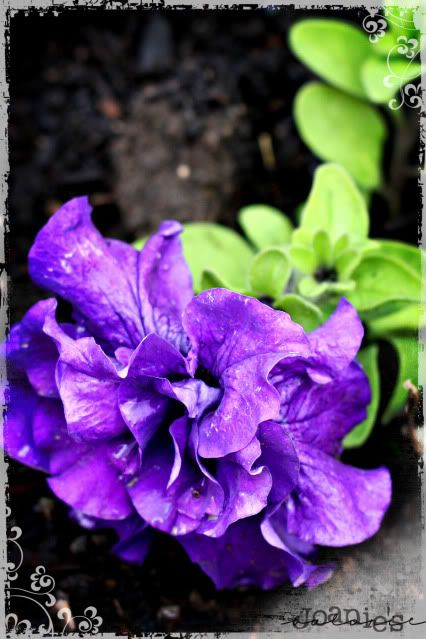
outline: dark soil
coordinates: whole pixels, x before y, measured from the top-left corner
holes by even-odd
[[[236,213],[242,205],[258,202],[270,203],[294,217],[297,206],[306,199],[318,161],[301,142],[292,121],[292,103],[298,87],[312,76],[291,54],[286,43],[289,25],[304,14],[298,11],[85,11],[72,10],[56,16],[18,13],[11,20],[9,69],[10,87],[10,174],[8,260],[11,279],[10,316],[13,323],[43,294],[28,279],[26,259],[36,232],[63,201],[80,194],[89,194],[95,207],[95,221],[103,233],[129,241],[155,227],[161,219],[214,220],[236,227]],[[52,497],[42,475],[12,463],[9,468],[10,503],[14,522],[23,529],[24,562],[18,585],[28,587],[34,566],[44,565],[56,580],[56,597],[68,602],[74,614],[93,604],[104,619],[103,629],[120,633],[181,630],[190,631],[257,628],[267,596],[253,591],[217,593],[208,578],[188,560],[179,545],[161,534],[143,568],[126,565],[109,554],[113,533],[88,533],[69,521],[66,508]],[[395,498],[383,534],[353,554],[350,548],[340,553],[352,573],[367,574],[370,555],[380,553],[389,528],[399,521],[405,503],[418,493],[417,460],[408,441],[401,433],[401,420],[395,420],[385,431],[378,429],[364,450],[348,454],[348,462],[367,467],[387,463],[393,474]],[[372,235],[417,243],[419,202],[417,177],[404,168],[397,186],[405,215],[391,221],[386,200],[374,195],[372,210]],[[385,397],[396,374],[393,354],[383,349],[382,362],[387,371]],[[18,608],[14,600],[12,609],[37,623],[39,618],[31,603]],[[394,175],[389,159],[392,151],[390,144],[385,155],[385,173]],[[418,149],[414,144],[407,162],[418,165]],[[361,24],[357,12],[345,11],[344,18]],[[333,592],[333,581],[319,589],[320,597]],[[286,587],[281,594],[290,601],[292,596]]]

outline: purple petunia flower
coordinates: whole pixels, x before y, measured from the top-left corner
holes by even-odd
[[[358,543],[377,532],[391,497],[390,477],[387,469],[359,470],[338,461],[343,436],[364,419],[370,398],[369,381],[355,359],[364,330],[352,305],[343,300],[325,325],[308,334],[286,314],[250,298],[222,289],[212,289],[194,297],[190,273],[183,257],[179,236],[182,228],[175,222],[164,222],[140,252],[123,242],[104,239],[94,227],[87,198],[77,198],[64,205],[39,233],[28,257],[33,281],[72,304],[73,323],[57,323],[55,298],[39,301],[11,331],[7,346],[10,385],[8,411],[4,431],[4,447],[10,456],[48,473],[51,491],[71,507],[73,516],[85,527],[114,527],[120,539],[114,550],[127,561],[144,561],[154,529],[174,535],[220,589],[248,583],[267,589],[286,581],[313,586],[327,579],[333,567],[313,564],[315,545],[340,546]]]

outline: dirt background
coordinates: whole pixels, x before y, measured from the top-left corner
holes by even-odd
[[[306,199],[318,161],[300,140],[291,117],[295,91],[312,76],[291,54],[287,45],[288,27],[307,13],[288,9],[245,11],[69,11],[58,14],[17,13],[11,20],[8,68],[10,85],[9,136],[10,153],[8,262],[11,281],[10,316],[13,323],[43,294],[27,278],[27,254],[37,231],[62,202],[76,195],[89,194],[95,207],[94,221],[105,235],[131,241],[166,218],[219,221],[236,228],[236,213],[242,205],[260,202],[274,205],[294,217],[297,206]],[[218,593],[199,568],[191,564],[178,544],[160,533],[143,568],[121,563],[108,552],[114,537],[108,533],[88,533],[69,521],[66,508],[52,497],[42,475],[11,462],[9,492],[14,522],[23,529],[24,562],[17,585],[28,589],[33,568],[43,564],[56,581],[55,593],[76,615],[92,604],[103,618],[103,630],[121,634],[161,631],[198,631],[280,629],[279,610],[297,610],[306,605],[323,608],[349,601],[370,606],[382,615],[387,602],[410,612],[419,591],[413,566],[419,561],[419,491],[418,462],[399,420],[377,430],[363,450],[344,454],[346,461],[365,468],[387,463],[393,475],[394,502],[379,536],[358,548],[342,550],[336,557],[341,566],[332,580],[312,593],[284,588],[265,595],[252,590]],[[412,117],[413,141],[407,157],[392,157],[392,133],[386,149],[383,171],[392,178],[393,195],[402,202],[401,215],[391,218],[387,199],[375,194],[372,203],[372,236],[393,238],[417,244],[420,197],[417,185],[418,121]],[[386,373],[382,397],[387,398],[396,375],[394,354],[382,344],[381,364]],[[32,604],[13,600],[11,609],[36,624],[44,621]],[[355,11],[308,12],[343,18],[360,25],[363,17]]]

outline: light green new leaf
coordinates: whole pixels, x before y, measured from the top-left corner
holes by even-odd
[[[217,274],[210,270],[206,270],[202,272],[201,276],[200,291],[207,290],[213,288],[225,288],[229,289],[230,288]]]
[[[401,34],[391,29],[393,28],[388,28],[382,37],[378,38],[376,42],[372,43],[372,50],[375,55],[387,58],[389,54],[392,59],[400,54],[397,51],[397,44],[398,46],[397,38]]]
[[[269,248],[258,254],[254,259],[251,266],[249,276],[249,284],[254,293],[258,296],[265,295],[274,299],[282,295],[291,273],[291,267],[289,259],[283,250],[276,248]]]
[[[380,380],[378,364],[378,349],[377,345],[370,345],[360,351],[357,357],[369,379],[372,398],[368,407],[367,418],[346,435],[342,443],[344,448],[353,448],[362,446],[368,438],[375,424],[380,398]]]
[[[319,264],[329,267],[333,264],[333,250],[329,235],[327,231],[322,229],[317,231],[313,237],[313,247],[318,259]]]
[[[293,321],[302,325],[306,332],[312,331],[324,322],[325,318],[320,309],[314,304],[295,294],[288,294],[281,297],[274,305],[275,308],[285,311],[289,314]]]
[[[405,381],[410,380],[416,387],[418,383],[418,341],[416,336],[402,336],[400,337],[395,337],[389,340],[396,351],[398,358],[399,367],[397,381],[390,401],[383,416],[383,420],[385,423],[403,409],[407,396],[407,391],[403,385]]]
[[[250,205],[240,210],[238,214],[238,221],[246,236],[257,249],[261,250],[268,247],[289,243],[293,229],[292,223],[282,212],[275,208],[267,205]]]
[[[362,313],[362,318],[369,322],[369,328],[371,335],[379,337],[390,333],[412,331],[417,331],[420,325],[421,307],[419,300],[413,303],[408,303],[401,300],[391,300]],[[374,253],[389,257],[403,264],[403,268],[411,270],[414,275],[421,279],[421,262],[424,257],[424,253],[421,249],[411,245],[390,240],[378,240],[378,249]]]
[[[195,292],[199,292],[201,288],[201,279],[203,271],[211,271],[221,281],[225,282],[233,289],[244,289],[246,285],[246,277],[253,255],[253,251],[246,241],[231,229],[210,223],[195,222],[185,224],[182,239],[184,254],[193,275]]]
[[[420,1],[417,8],[412,8],[402,5],[402,3],[394,0],[384,0],[383,4],[384,6],[385,14],[388,24],[388,28],[399,35],[408,35],[412,37],[416,35],[415,30],[420,26],[419,21],[419,17],[421,20],[422,10]]]
[[[350,276],[352,272],[361,260],[362,253],[354,249],[348,248],[340,254],[335,263],[337,271],[339,275],[339,279],[344,279]]]
[[[304,273],[313,273],[316,269],[318,265],[318,260],[316,255],[312,248],[308,246],[302,245],[292,245],[289,250],[289,253],[292,264],[299,270]]]
[[[365,97],[365,90],[361,80],[361,67],[370,54],[372,47],[367,36],[361,29],[342,21],[332,19],[312,18],[297,23],[291,28],[289,42],[293,53],[310,69],[334,86],[358,97]]]
[[[308,298],[315,299],[320,297],[326,293],[329,286],[328,282],[317,282],[314,278],[310,276],[306,276],[301,279],[298,283],[298,290],[301,295]]]
[[[388,317],[398,313],[411,305],[404,300],[389,300],[381,303],[373,307],[367,309],[359,313],[362,320],[368,322],[373,322],[379,319]]]
[[[376,240],[378,245],[377,248],[381,254],[397,259],[403,262],[406,267],[410,267],[415,273],[421,276],[422,261],[422,257],[425,258],[425,253],[418,247],[412,245],[391,240]]]
[[[403,307],[389,315],[369,320],[369,328],[371,336],[381,337],[396,333],[405,333],[409,331],[417,332],[419,328],[421,320],[422,307],[420,303],[399,304]]]
[[[419,276],[414,273],[411,268],[407,267],[401,262],[393,258],[380,255],[367,253],[355,270],[351,274],[351,278],[356,282],[356,289],[348,297],[349,301],[360,311],[373,308],[385,302],[396,300],[404,300],[408,302],[418,302],[420,298],[421,281]]]
[[[149,238],[149,236],[148,235],[137,239],[132,244],[137,250],[141,250]]]
[[[306,84],[298,93],[294,105],[294,112],[296,124],[303,140],[311,150],[323,160],[338,163],[345,167],[357,182],[366,189],[376,189],[381,182],[381,167],[383,146],[386,135],[386,127],[383,117],[374,107],[361,100],[343,93],[336,89],[316,82]]]
[[[350,243],[350,239],[348,235],[346,234],[340,237],[335,243],[333,249],[335,259],[336,258],[348,248]]]
[[[348,235],[352,240],[364,240],[368,237],[369,225],[369,217],[365,201],[350,175],[343,167],[335,164],[326,164],[321,166],[316,170],[311,191],[302,215],[301,228],[307,231],[314,231],[320,229],[326,230],[334,243],[343,235]]]
[[[418,77],[421,73],[421,64],[414,60],[408,60],[405,58],[397,58],[392,60],[391,65],[391,72],[388,66],[388,60],[376,57],[372,57],[363,64],[361,75],[364,88],[369,99],[373,102],[381,104],[387,103],[394,95],[396,91],[410,81]]]

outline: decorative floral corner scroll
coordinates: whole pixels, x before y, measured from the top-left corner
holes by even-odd
[[[389,72],[384,78],[384,85],[397,91],[398,97],[394,97],[389,100],[388,105],[391,110],[398,110],[404,105],[410,108],[420,108],[422,104],[421,89],[421,83],[407,82],[410,66],[420,58],[421,36],[411,20],[407,19],[403,10],[395,12],[393,6],[383,9],[383,14],[376,10],[371,11],[363,20],[362,25],[364,29],[369,35],[369,40],[373,45],[378,43],[380,39],[384,37],[390,24],[406,31],[408,35],[399,35],[387,54],[387,68]],[[396,53],[406,58],[407,63],[404,68],[399,64],[401,57],[395,58]]]
[[[6,594],[9,610],[13,599],[25,599],[41,611],[47,622],[36,626],[28,619],[20,619],[14,612],[9,612],[6,616],[6,627],[7,637],[11,637],[31,631],[44,637],[50,636],[52,637],[63,636],[71,632],[81,636],[97,634],[104,620],[97,613],[97,609],[92,606],[86,608],[83,615],[73,616],[71,610],[65,606],[60,607],[60,602],[53,593],[55,586],[55,579],[47,573],[44,566],[38,565],[30,577],[31,582],[27,588],[16,587],[12,584],[17,580],[24,556],[19,540],[22,535],[22,530],[17,526],[12,526],[8,532],[8,546],[12,545],[19,556],[16,561],[8,561],[6,569],[7,576],[6,583]],[[53,621],[55,614],[62,626],[62,631],[56,632]],[[5,515],[9,518],[11,511],[8,507]]]

